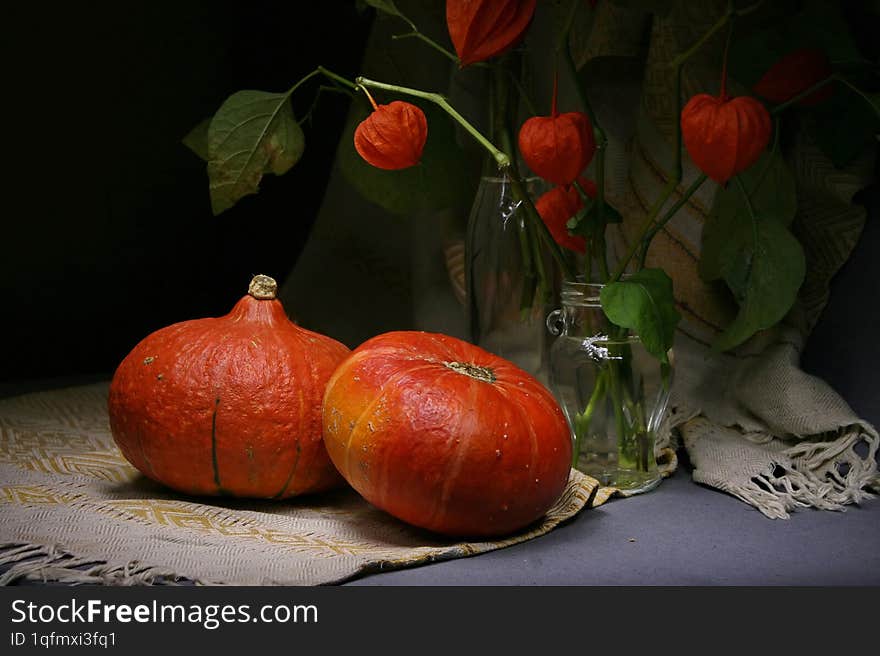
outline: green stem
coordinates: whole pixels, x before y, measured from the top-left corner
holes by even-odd
[[[750,196],[743,183],[741,178],[738,174],[735,178],[735,181],[742,195],[747,208],[749,214],[752,220],[756,221],[757,219],[754,208],[752,204]]]
[[[327,69],[322,66],[318,66],[315,72],[306,77],[308,77],[316,73],[319,73],[330,79],[339,83],[357,92],[357,85],[349,80]],[[295,85],[294,90],[297,85]]]
[[[752,233],[754,246],[756,249],[759,242],[758,227],[758,219],[753,206],[748,192],[739,175],[734,178],[746,205],[752,224]]]
[[[574,81],[580,103],[590,120],[593,129],[596,146],[595,164],[597,193],[595,198],[597,227],[595,238],[596,243],[594,251],[599,265],[599,269],[603,280],[608,278],[607,252],[604,232],[606,227],[605,220],[605,159],[607,144],[607,136],[598,121],[588,96],[582,86],[577,81],[577,72],[569,44],[569,37],[580,1],[574,0],[571,4],[565,25],[557,45],[557,55],[561,53],[567,72]],[[592,275],[592,258],[585,258],[585,279],[588,283]],[[579,192],[584,193],[576,181]]]
[[[408,38],[415,38],[425,43],[435,50],[439,52],[458,65],[460,65],[460,59],[454,54],[416,29],[414,31],[407,33],[391,36],[392,40],[396,40]]]
[[[499,149],[487,139],[469,122],[451,106],[441,94],[375,81],[362,77],[358,77],[355,82],[360,86],[384,90],[420,98],[435,103],[460,125],[481,145],[492,155],[500,169],[506,169],[510,167],[511,157]]]
[[[678,55],[671,63],[671,68],[679,68],[692,56],[698,51],[719,31],[725,27],[733,15],[746,15],[743,12],[748,12],[754,9],[748,8],[739,13],[735,12],[729,8],[715,24],[714,23],[704,35],[687,50]],[[758,3],[752,7],[757,8]]]
[[[642,239],[643,245],[639,260],[639,269],[644,268],[647,254],[653,239],[656,235],[663,227],[688,201],[707,179],[706,174],[701,174],[691,185],[682,196],[648,231]]]
[[[876,105],[873,99],[856,86],[842,76],[838,76],[838,80],[858,95],[862,97],[874,111],[880,119],[880,106]]]
[[[508,174],[514,194],[514,197],[524,205],[527,217],[531,220],[539,235],[553,256],[563,274],[567,279],[574,280],[576,275],[571,265],[567,260],[561,248],[553,238],[540,216],[524,186],[518,173],[512,170],[508,170]]]
[[[834,73],[782,103],[775,106],[769,112],[771,116],[776,116],[792,105],[809,96],[826,85],[835,80],[842,80],[838,74]]]
[[[684,64],[695,54],[719,31],[735,16],[743,16],[755,10],[763,0],[739,11],[734,11],[732,3],[728,3],[728,9],[697,42],[676,57],[670,65],[674,68],[675,84],[676,118],[674,125],[673,175],[649,210],[636,239],[633,240],[626,255],[622,259],[607,282],[614,282],[620,279],[632,258],[643,248],[643,243],[666,202],[681,182],[683,176],[682,155],[682,144],[680,120],[681,106],[682,74]],[[646,253],[647,247],[642,250]],[[663,223],[669,220],[670,216]]]
[[[580,451],[582,439],[588,432],[592,417],[599,403],[603,400],[605,392],[605,383],[607,376],[607,370],[603,369],[598,375],[590,398],[585,408],[584,412],[576,417],[576,422],[575,439],[573,447],[572,466],[576,468]]]

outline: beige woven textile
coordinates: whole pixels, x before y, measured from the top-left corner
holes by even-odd
[[[544,534],[588,505],[602,504],[613,491],[574,471],[563,495],[540,523],[503,540],[482,542],[444,541],[427,532],[411,528],[366,503],[350,489],[285,502],[185,498],[150,481],[133,469],[117,450],[110,433],[106,409],[107,384],[96,384],[0,400],[0,563],[13,566],[0,576],[0,583],[7,584],[22,577],[76,583],[131,584],[168,583],[183,578],[203,584],[266,585],[313,585],[339,582],[362,573],[467,556],[509,546]]]

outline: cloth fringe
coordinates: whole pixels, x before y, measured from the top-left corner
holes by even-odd
[[[681,425],[684,444],[690,454],[695,467],[694,480],[723,490],[752,505],[769,518],[787,519],[790,512],[802,506],[826,510],[844,511],[846,505],[859,503],[874,496],[868,489],[876,479],[876,457],[880,443],[877,432],[870,425],[854,425],[830,435],[787,445],[767,434],[749,433],[745,435],[734,429],[716,426],[701,416]],[[717,462],[737,463],[726,468],[722,477]],[[860,454],[856,448],[865,444],[865,455]]]
[[[19,580],[34,580],[44,582],[54,582],[75,585],[101,585],[124,586],[147,585],[179,585],[179,580],[171,570],[153,566],[145,566],[136,561],[115,564],[104,562],[97,562],[92,558],[80,558],[56,545],[43,545],[6,543],[0,545],[0,566],[12,566],[0,575],[0,586],[9,585]]]

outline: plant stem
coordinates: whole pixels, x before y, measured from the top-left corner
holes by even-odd
[[[391,36],[392,40],[397,40],[407,38],[415,38],[425,43],[435,50],[439,52],[458,65],[460,65],[460,59],[454,54],[416,29],[414,31],[407,33]]]
[[[596,244],[594,250],[599,266],[600,273],[603,280],[608,278],[607,252],[604,232],[606,227],[605,220],[605,159],[607,144],[607,137],[597,120],[588,96],[577,79],[577,72],[569,45],[569,38],[579,4],[579,0],[574,0],[571,5],[564,29],[557,44],[557,55],[561,54],[567,70],[569,74],[574,81],[579,100],[592,125],[596,145],[595,164],[597,193],[595,198],[597,227],[594,240]],[[592,275],[592,259],[587,257],[584,265],[585,271],[585,281],[589,282]],[[582,192],[576,180],[579,192]]]
[[[875,103],[873,99],[866,94],[860,89],[842,76],[838,76],[837,79],[842,83],[864,99],[874,111],[880,119],[880,107]]]
[[[643,245],[639,259],[639,269],[644,268],[646,257],[652,241],[655,236],[663,227],[693,195],[707,179],[707,174],[701,174],[691,185],[677,202],[665,213],[663,217],[652,226],[645,235],[642,240]]]
[[[604,398],[605,390],[605,383],[607,376],[607,369],[602,369],[598,375],[590,397],[583,413],[576,417],[576,422],[575,439],[573,447],[572,466],[576,467],[578,461],[582,439],[588,431],[594,413],[599,402]]]
[[[698,51],[719,31],[725,27],[727,23],[736,12],[729,9],[709,29],[702,37],[687,50],[679,54],[671,63],[671,68],[679,68],[692,56]],[[748,11],[748,7],[747,9],[742,11]],[[746,15],[742,13],[738,15]]]
[[[834,73],[801,92],[789,99],[775,106],[769,112],[771,116],[776,116],[792,105],[809,96],[832,81],[841,79],[837,73]]]
[[[555,241],[541,218],[530,197],[524,187],[521,179],[516,171],[508,170],[512,190],[516,199],[524,204],[527,216],[531,221],[564,275],[567,279],[574,280],[576,275],[563,253],[561,248]]]
[[[752,224],[752,233],[755,249],[757,246],[759,241],[758,230],[758,219],[753,206],[748,192],[739,175],[735,175],[735,181],[740,191],[746,205]]]
[[[355,91],[357,90],[357,85],[349,80],[329,70],[322,66],[318,66],[315,72],[317,72],[332,80],[337,82]]]
[[[499,169],[506,169],[510,167],[511,157],[499,149],[487,139],[469,122],[451,106],[441,94],[414,89],[407,87],[379,82],[362,77],[358,77],[355,81],[357,85],[389,91],[423,99],[435,103],[457,122],[481,145],[493,156]]]
[[[627,253],[621,260],[607,282],[618,281],[631,260],[639,251],[652,228],[656,219],[666,202],[681,182],[683,176],[681,127],[680,123],[682,79],[683,64],[695,54],[719,31],[735,16],[743,16],[755,10],[763,0],[758,2],[740,11],[735,11],[732,3],[728,3],[727,11],[688,49],[680,54],[672,61],[671,66],[675,71],[676,118],[674,125],[673,175],[658,198],[650,208],[636,239],[632,242]],[[648,252],[646,246],[642,252]],[[663,222],[670,220],[670,215]]]

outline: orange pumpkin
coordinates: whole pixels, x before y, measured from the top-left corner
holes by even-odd
[[[569,428],[558,404],[539,382],[513,364],[478,347],[449,336],[418,332],[392,332],[370,339],[352,352],[333,374],[324,397],[324,440],[331,459],[348,483],[375,506],[408,523],[444,534],[460,536],[488,536],[510,533],[540,518],[559,497],[568,479],[572,450]]]
[[[267,276],[255,276],[246,294],[225,317],[187,321],[163,328],[142,340],[120,364],[110,386],[109,409],[111,433],[125,457],[146,476],[181,492],[198,495],[230,495],[246,497],[281,498],[327,489],[343,483],[326,454],[321,435],[321,401],[329,375],[350,350],[332,339],[298,327],[288,319],[280,302],[275,299],[276,282]]]

